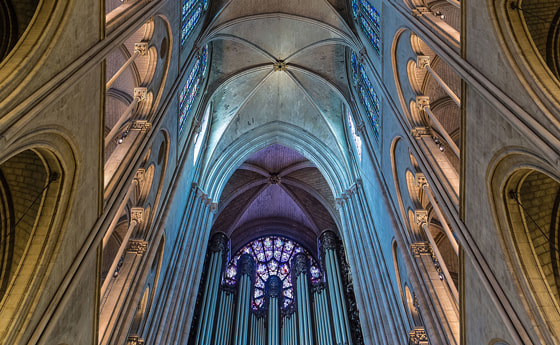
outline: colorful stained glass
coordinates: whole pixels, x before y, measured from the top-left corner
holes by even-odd
[[[366,14],[368,18],[371,22],[373,27],[378,31],[379,31],[381,26],[380,23],[380,15],[378,11],[372,6],[368,0],[360,0],[360,3],[363,10]]]
[[[360,15],[360,22],[363,30],[369,38],[370,42],[378,53],[380,53],[380,39],[378,34],[373,29],[371,25],[367,19],[362,15]]]
[[[189,35],[192,31],[198,22],[201,17],[203,9],[203,7],[200,3],[196,8],[187,15],[183,15],[182,27],[181,40],[181,44],[184,44]]]
[[[358,13],[358,5],[357,0],[352,0],[351,4],[352,8],[352,13],[354,17],[357,17]]]
[[[201,54],[190,71],[189,76],[179,96],[179,133],[182,133],[187,118],[198,93],[199,87],[199,83],[203,76],[207,63],[207,46],[205,46]]]
[[[355,52],[352,51],[351,57],[351,61],[352,75],[354,81],[357,81],[358,65],[358,60],[356,55]]]
[[[237,266],[237,261],[242,253],[251,255],[256,262],[256,273],[252,306],[254,310],[262,308],[264,304],[265,284],[269,277],[274,275],[279,277],[282,282],[284,302],[283,307],[287,307],[292,304],[294,299],[292,282],[291,277],[290,262],[293,256],[297,253],[304,252],[310,258],[311,264],[310,272],[312,281],[317,282],[322,281],[322,275],[314,259],[298,244],[288,239],[276,236],[268,236],[253,241],[242,248],[230,261],[224,273],[224,282],[230,285],[234,285],[236,281]]]

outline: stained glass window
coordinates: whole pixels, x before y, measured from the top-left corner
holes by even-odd
[[[362,29],[367,36],[370,42],[376,51],[376,52],[380,53],[381,49],[380,35],[381,25],[381,18],[379,13],[371,4],[368,0],[359,0],[359,7],[356,1],[358,0],[352,0],[352,8],[353,14],[355,18],[359,18],[359,23]]]
[[[356,54],[352,52],[351,58],[352,76],[357,87],[360,100],[366,111],[368,119],[372,127],[376,139],[379,139],[380,125],[380,101],[366,72],[365,66],[358,61]]]
[[[282,282],[283,290],[283,308],[290,306],[294,300],[294,293],[292,284],[291,269],[291,260],[295,254],[302,252],[308,255],[311,263],[310,270],[311,278],[312,282],[316,283],[322,281],[322,274],[317,264],[307,251],[296,242],[279,236],[267,236],[255,240],[246,245],[238,251],[228,264],[224,273],[224,282],[229,285],[234,285],[236,282],[237,266],[237,261],[242,254],[250,254],[256,262],[256,274],[252,304],[254,310],[260,309],[264,306],[265,296],[265,284],[268,278],[274,275],[279,277]]]
[[[191,70],[188,78],[179,96],[179,133],[182,133],[186,119],[187,119],[195,99],[198,93],[200,80],[206,75],[208,47],[205,46],[202,51]]]
[[[192,31],[201,18],[203,10],[206,10],[208,6],[207,0],[183,0],[182,13],[181,12],[182,23],[181,44],[184,44]]]

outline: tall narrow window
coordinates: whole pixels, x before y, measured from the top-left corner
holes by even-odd
[[[189,36],[193,29],[199,21],[202,15],[202,12],[207,9],[208,4],[207,0],[183,0],[182,13],[182,23],[181,44],[184,44]]]
[[[180,135],[184,131],[184,126],[190,112],[199,90],[199,86],[200,82],[206,74],[207,64],[208,46],[205,46],[197,59],[190,72],[187,80],[179,96],[179,131]]]
[[[358,20],[359,24],[377,53],[381,53],[381,42],[380,38],[381,22],[380,15],[378,11],[374,8],[368,0],[352,0],[352,12],[354,17]]]
[[[350,111],[348,108],[347,113],[347,117],[348,127],[354,143],[358,157],[358,160],[361,161],[362,153],[362,141],[358,134],[357,135],[357,130],[352,118],[352,116]]]
[[[366,71],[366,67],[358,61],[356,54],[353,51],[351,57],[352,76],[354,79],[354,84],[356,85],[360,100],[366,111],[368,119],[372,127],[375,138],[379,141],[380,127],[380,102]]]

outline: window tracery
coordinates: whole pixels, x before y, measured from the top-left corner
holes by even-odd
[[[184,44],[189,36],[193,29],[199,21],[202,15],[203,10],[206,10],[208,6],[207,0],[184,0],[182,8],[182,25],[181,40],[181,44]]]
[[[381,41],[380,37],[381,25],[381,18],[379,13],[371,4],[368,0],[359,0],[359,4],[356,0],[352,0],[352,12],[354,17],[358,20],[361,27],[363,31],[367,36],[370,42],[378,54],[381,52]]]
[[[278,276],[282,282],[283,308],[287,308],[294,303],[294,288],[292,284],[291,264],[291,260],[297,253],[305,253],[309,258],[311,263],[310,268],[311,280],[314,284],[322,281],[322,274],[318,265],[308,252],[296,242],[279,236],[267,236],[255,240],[249,243],[239,250],[236,254],[230,261],[225,271],[223,280],[227,285],[232,286],[236,284],[237,262],[241,255],[248,254],[252,256],[256,263],[256,273],[252,303],[253,310],[258,310],[264,307],[266,282],[270,276]]]
[[[188,78],[179,96],[179,132],[180,134],[184,131],[184,126],[198,92],[200,82],[206,74],[208,53],[208,46],[206,45],[203,49],[200,55],[191,70]]]
[[[354,82],[357,88],[360,100],[366,111],[370,123],[372,127],[375,138],[379,141],[380,127],[380,101],[366,72],[365,66],[358,61],[356,54],[352,51],[351,57],[352,77],[354,78]]]

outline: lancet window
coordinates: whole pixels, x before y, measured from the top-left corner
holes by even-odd
[[[208,46],[205,46],[189,73],[189,76],[179,96],[179,133],[182,133],[186,121],[199,90],[199,85],[201,81],[206,74],[208,54]]]
[[[352,118],[352,115],[349,109],[347,111],[347,120],[349,131],[355,146],[357,155],[358,155],[358,158],[361,162],[362,148],[362,141],[360,137],[357,132],[357,129]]]
[[[352,74],[359,96],[360,100],[366,111],[368,119],[372,127],[375,138],[379,141],[380,127],[380,101],[368,76],[364,65],[358,61],[356,54],[352,51],[351,58]]]
[[[381,31],[381,20],[379,12],[374,8],[368,0],[352,0],[352,12],[354,17],[359,23],[363,31],[378,54],[381,50],[380,29]]]
[[[202,15],[202,12],[207,9],[208,5],[207,0],[202,1],[200,0],[183,0],[182,13],[182,23],[181,44],[184,44],[196,25],[199,21]]]

